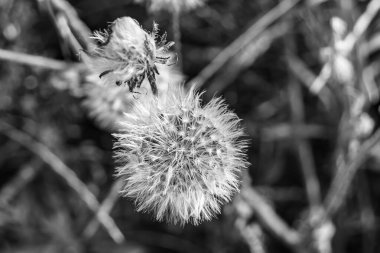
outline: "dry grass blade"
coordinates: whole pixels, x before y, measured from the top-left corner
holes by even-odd
[[[306,189],[310,206],[313,208],[319,208],[321,205],[321,192],[319,182],[317,178],[315,165],[314,164],[314,159],[310,144],[307,140],[295,136],[295,144],[304,177]],[[289,103],[290,103],[292,118],[292,123],[296,125],[298,124],[302,124],[304,120],[304,104],[303,104],[301,88],[298,82],[292,79],[288,88]]]
[[[364,34],[367,30],[369,26],[380,10],[380,1],[376,0],[372,0],[367,6],[367,7],[365,11],[357,20],[353,28],[351,33],[346,36],[345,41],[347,44],[347,49],[351,51],[354,47],[356,43]]]
[[[305,86],[310,90],[310,92],[314,93],[312,89],[311,88],[314,80],[316,80],[316,76],[314,74],[301,59],[294,55],[289,53],[287,56],[288,65],[289,69],[294,76]],[[331,91],[330,91],[327,86],[325,89],[321,90],[322,91],[316,94],[319,98],[326,108],[329,108],[329,97],[331,97]]]
[[[262,129],[261,130],[260,134],[264,141],[272,141],[276,140],[287,139],[296,137],[301,138],[318,138],[323,139],[328,138],[329,134],[329,129],[324,126],[315,124],[297,124],[279,123],[281,124],[269,125]],[[249,132],[251,135],[255,134],[255,132]]]
[[[82,65],[71,63],[69,63],[45,57],[32,55],[1,49],[0,50],[0,59],[3,60],[10,61],[22,64],[38,67],[55,70],[64,70],[73,67],[77,67],[81,68]]]
[[[355,157],[352,157],[348,163],[341,163],[339,167],[337,168],[337,172],[331,184],[331,187],[326,197],[325,202],[326,211],[328,215],[333,215],[337,212],[344,202],[346,197],[348,193],[349,188],[356,173],[367,157],[369,151],[377,145],[380,141],[380,130],[378,130],[372,137],[363,143],[358,153]]]
[[[380,1],[376,0],[372,0],[368,5],[364,13],[359,17],[354,25],[352,30],[343,40],[339,42],[340,46],[340,50],[343,50],[344,54],[348,55],[354,48],[356,44],[362,37],[367,30],[369,26],[378,13],[380,9]],[[329,60],[329,62],[325,63],[320,72],[311,85],[310,89],[313,93],[318,94],[324,87],[333,72],[332,68],[332,64]],[[371,97],[370,93],[368,97]]]
[[[99,203],[94,195],[87,187],[66,164],[63,163],[62,160],[53,153],[44,145],[34,140],[27,134],[19,130],[4,122],[0,122],[0,132],[12,140],[18,143],[28,149],[35,154],[51,167],[56,173],[62,177],[73,190],[77,192],[80,198],[84,201],[91,211],[92,211],[96,214],[99,208]],[[99,222],[104,226],[111,237],[116,243],[120,243],[124,241],[124,237],[112,218],[108,214],[98,215]]]
[[[376,245],[378,240],[377,239],[376,233],[370,233],[377,229],[377,216],[374,210],[374,205],[373,201],[370,196],[371,196],[371,190],[369,184],[368,179],[365,175],[365,173],[360,173],[358,176],[358,181],[361,187],[359,189],[357,193],[357,197],[359,202],[360,210],[360,221],[362,228],[364,232],[364,236],[363,240],[366,244],[364,248],[363,252],[375,252]]]
[[[332,64],[331,62],[327,62],[322,68],[319,74],[315,79],[310,86],[310,91],[314,94],[318,94],[325,86],[331,76],[332,72]]]
[[[240,231],[241,235],[244,239],[248,245],[251,253],[266,253],[265,249],[263,237],[263,233],[262,229],[259,224],[254,223],[249,225],[244,224],[244,225],[238,228]]]
[[[112,185],[112,186],[109,192],[109,193],[103,202],[102,202],[100,207],[97,212],[96,217],[93,219],[90,222],[86,227],[84,231],[85,238],[89,238],[93,236],[96,232],[99,226],[99,220],[95,218],[99,216],[101,216],[108,215],[114,206],[119,196],[119,192],[122,186],[122,181],[118,180]]]
[[[22,167],[15,177],[11,180],[4,186],[3,187],[0,192],[0,205],[9,203],[28,183],[32,181],[39,172],[41,167],[39,162],[33,162]]]
[[[241,193],[242,196],[253,210],[259,219],[267,229],[268,229],[278,238],[286,244],[293,248],[297,248],[301,241],[301,238],[297,231],[291,228],[277,215],[273,209],[256,191],[251,188],[245,187]]]
[[[57,15],[52,14],[54,20],[58,22],[58,17],[64,20],[65,27],[65,31],[71,33],[61,34],[64,38],[68,38],[71,45],[75,50],[83,49],[87,49],[91,42],[89,37],[91,33],[91,31],[87,26],[78,16],[76,10],[72,7],[70,3],[64,0],[45,0],[57,13]],[[57,27],[60,27],[58,23],[56,23]],[[60,29],[58,32],[62,32]]]
[[[178,55],[178,61],[176,65],[177,65],[178,69],[182,71],[183,67],[182,51],[181,32],[180,22],[181,22],[180,14],[179,12],[176,12],[172,13],[172,28],[174,39],[176,51]]]
[[[277,20],[283,16],[296,6],[301,0],[285,0],[287,1],[282,1],[275,7],[267,13],[250,27],[248,29],[221,52],[217,55],[215,59],[207,66],[193,79],[188,82],[198,88],[203,86],[206,81],[211,77],[229,61],[233,57],[241,50],[249,45],[253,39],[254,39],[264,31]]]
[[[66,16],[59,13],[54,16],[55,23],[58,30],[63,40],[68,42],[74,52],[79,52],[82,48],[81,44],[73,34],[70,27],[69,22],[69,21]]]
[[[207,93],[213,96],[218,92],[222,92],[239,74],[242,71],[246,69],[250,66],[262,55],[269,49],[273,41],[284,35],[290,27],[287,23],[282,23],[267,30],[261,34],[248,45],[229,61],[224,68],[224,71],[218,75],[218,76],[207,88]]]

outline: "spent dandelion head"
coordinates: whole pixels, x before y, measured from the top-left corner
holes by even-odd
[[[238,191],[240,170],[247,166],[244,151],[247,143],[241,139],[243,132],[238,117],[228,109],[222,99],[214,99],[205,106],[201,106],[201,97],[192,90],[186,94],[180,87],[169,88],[164,99],[151,98],[142,100],[135,104],[134,113],[126,114],[120,125],[122,130],[119,134],[114,134],[117,139],[115,146],[115,156],[120,164],[117,170],[117,176],[122,177],[124,182],[122,194],[135,200],[138,211],[152,212],[158,221],[165,220],[174,224],[178,223],[182,225],[188,223],[198,224],[204,220],[209,220],[220,212],[221,204],[229,201],[234,193]]]
[[[94,33],[93,38],[97,44],[94,48],[83,54],[83,59],[90,69],[97,73],[104,84],[127,85],[131,93],[135,88],[139,88],[146,77],[150,84],[153,93],[157,95],[156,78],[157,71],[156,63],[165,64],[169,64],[171,57],[167,50],[175,43],[172,42],[166,43],[166,33],[161,38],[157,38],[158,28],[157,24],[154,24],[153,31],[149,33],[140,26],[137,21],[129,17],[117,18],[105,31],[98,31]]]
[[[121,117],[122,118],[124,113],[131,111],[133,107],[134,102],[133,98],[133,94],[128,91],[126,87],[117,87],[119,86],[105,87],[95,82],[85,84],[85,93],[86,95],[83,101],[83,105],[88,111],[90,117],[94,118],[96,123],[101,127],[105,129],[113,130],[117,130],[117,123]]]
[[[96,123],[101,127],[108,130],[117,131],[118,129],[118,123],[123,117],[125,113],[132,113],[135,102],[150,96],[152,95],[149,89],[149,80],[144,80],[140,88],[136,89],[134,93],[129,92],[128,88],[121,86],[105,86],[99,83],[99,79],[94,74],[88,76],[84,88],[84,92],[85,96],[83,102],[83,106],[87,109],[90,116],[95,119]],[[168,89],[182,82],[184,78],[182,74],[173,66],[158,65],[157,67],[160,73],[157,77],[157,88],[159,92],[159,98],[164,97]]]

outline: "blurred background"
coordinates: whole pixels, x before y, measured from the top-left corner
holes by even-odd
[[[92,252],[226,252],[270,252],[371,253],[380,252],[379,216],[380,212],[379,78],[380,66],[380,1],[350,0],[233,0],[175,0],[134,1],[130,0],[0,0],[0,252],[61,252],[69,253]],[[110,22],[123,15],[133,17],[148,31],[152,31],[153,21],[158,22],[161,36],[166,30],[168,39],[177,42],[173,48],[179,59],[175,67],[178,75],[172,80],[182,80],[188,87],[195,85],[205,91],[204,102],[216,95],[221,95],[242,120],[249,142],[248,158],[251,165],[242,175],[241,190],[216,218],[198,226],[188,225],[181,227],[155,221],[151,215],[136,212],[132,200],[118,197],[119,182],[114,178],[112,122],[123,113],[124,104],[122,90],[106,89],[96,83],[79,59],[78,52],[89,47],[91,31],[107,28]]]

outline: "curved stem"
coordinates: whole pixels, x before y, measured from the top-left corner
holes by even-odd
[[[183,68],[182,55],[182,47],[181,38],[180,19],[180,14],[178,11],[174,11],[172,14],[172,28],[174,39],[176,49],[178,56],[178,67],[181,72]]]

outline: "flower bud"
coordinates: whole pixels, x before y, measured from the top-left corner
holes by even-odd
[[[107,30],[95,32],[92,38],[97,42],[97,46],[88,52],[83,53],[83,59],[90,69],[97,74],[104,84],[109,85],[124,85],[128,86],[130,92],[134,92],[135,88],[139,88],[144,80],[148,79],[154,94],[157,94],[156,79],[157,69],[155,63],[167,64],[171,57],[167,50],[175,43],[166,43],[166,35],[163,36],[157,44],[155,41],[158,29],[156,24],[154,24],[154,29],[152,33],[147,32],[141,28],[137,21],[129,17],[123,17],[115,20]]]

